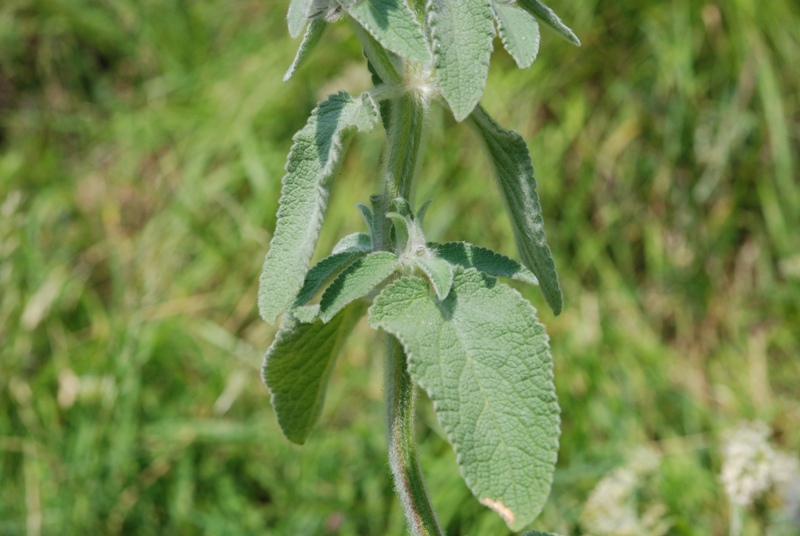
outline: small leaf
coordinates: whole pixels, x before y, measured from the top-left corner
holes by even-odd
[[[402,57],[407,58],[419,63],[426,64],[430,62],[430,55],[422,28],[405,0],[354,0],[351,6],[346,8],[347,12],[357,21],[379,42],[387,49]]]
[[[301,322],[291,312],[285,316],[275,339],[266,354],[262,369],[262,378],[270,390],[273,407],[284,435],[292,442],[300,444],[305,442],[322,410],[328,382],[336,358],[346,338],[363,314],[365,307],[361,304],[354,304],[337,315],[326,324],[320,320],[304,318],[307,322]]]
[[[368,252],[372,250],[371,238],[369,234],[365,233],[353,233],[342,238],[334,247],[332,251],[333,254],[340,253],[347,250],[354,250]]]
[[[538,0],[518,0],[518,5],[533,15],[540,19],[553,29],[561,36],[576,46],[580,46],[581,42],[572,30],[563,23],[553,10]]]
[[[538,530],[533,530],[526,532],[521,536],[558,536],[557,534],[553,533],[537,531]]]
[[[437,71],[444,98],[450,106],[457,121],[460,121],[467,117],[479,101],[484,91],[492,49],[492,42],[495,32],[490,0],[428,0],[427,7],[433,43],[434,64]]]
[[[306,275],[304,283],[294,303],[294,308],[303,305],[313,298],[316,293],[331,279],[357,259],[365,255],[366,251],[348,249],[341,252],[332,254],[318,262],[314,267],[310,269]]]
[[[261,316],[269,323],[274,323],[277,317],[291,305],[301,287],[318,238],[327,205],[331,183],[341,161],[348,135],[355,130],[370,131],[378,121],[378,109],[366,93],[357,98],[341,93],[330,97],[314,110],[305,127],[294,136],[283,180],[276,227],[262,270],[258,299]]]
[[[394,254],[386,252],[375,252],[359,259],[342,272],[326,290],[320,303],[320,317],[323,322],[327,322],[342,309],[352,302],[367,295],[396,271],[398,264],[398,259]]]
[[[534,173],[526,144],[518,133],[501,128],[481,107],[477,106],[471,115],[469,123],[483,141],[491,159],[496,178],[509,213],[516,243],[523,262],[537,277],[544,297],[555,315],[560,314],[562,307],[562,295],[550,249],[547,245],[546,238]]]
[[[416,264],[427,276],[433,285],[436,295],[440,301],[445,299],[448,295],[452,286],[454,274],[452,265],[446,261],[432,256],[424,256],[416,259]]]
[[[494,277],[504,277],[535,285],[539,284],[535,275],[521,264],[507,257],[488,249],[464,242],[450,242],[445,244],[429,243],[428,248],[437,256],[452,264],[466,268],[475,268],[481,272]]]
[[[492,0],[492,7],[498,24],[499,34],[505,48],[514,59],[518,66],[523,69],[529,67],[535,59],[538,53],[540,41],[539,26],[535,18],[526,11],[511,3],[501,0]]]
[[[307,21],[312,0],[291,0],[289,7],[287,18],[289,33],[292,38],[297,38],[301,33]]]
[[[327,25],[324,19],[317,18],[312,20],[305,33],[297,52],[294,60],[289,68],[286,72],[283,77],[284,82],[288,81],[294,74],[305,62],[319,41]]]
[[[549,493],[558,450],[559,412],[553,381],[553,365],[544,328],[536,319],[534,308],[512,288],[474,270],[457,269],[450,294],[446,300],[438,301],[431,296],[427,282],[417,277],[404,277],[383,289],[368,312],[371,327],[383,329],[400,340],[408,357],[408,367],[413,380],[426,391],[454,449],[463,475],[470,489],[481,502],[501,514],[511,530],[519,530],[533,521],[541,510]]]

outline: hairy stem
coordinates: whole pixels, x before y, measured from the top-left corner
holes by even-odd
[[[387,424],[389,444],[389,458],[396,489],[404,508],[408,524],[415,536],[443,535],[425,489],[423,477],[417,460],[413,429],[414,425],[414,412],[415,390],[407,369],[406,356],[400,343],[393,337],[387,334],[386,392],[387,406]]]

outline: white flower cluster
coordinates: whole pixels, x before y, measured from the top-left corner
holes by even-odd
[[[797,458],[773,448],[768,440],[770,428],[762,422],[742,423],[736,430],[728,433],[722,448],[723,462],[720,478],[731,504],[747,507],[771,488],[782,490],[796,478],[799,472]]]

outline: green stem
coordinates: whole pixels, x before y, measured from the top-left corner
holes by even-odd
[[[415,390],[407,369],[406,356],[400,343],[393,337],[387,334],[386,392],[387,406],[387,423],[389,443],[389,458],[396,489],[403,505],[410,528],[415,536],[426,536],[443,535],[426,491],[422,474],[417,460],[413,429],[414,419]]]

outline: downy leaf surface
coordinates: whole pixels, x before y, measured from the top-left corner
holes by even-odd
[[[375,252],[359,259],[354,262],[340,274],[326,290],[322,297],[320,304],[320,317],[323,322],[327,322],[342,309],[352,302],[367,295],[385,280],[394,273],[398,266],[398,260],[395,254],[387,252]]]
[[[294,443],[303,444],[308,437],[322,410],[328,381],[337,356],[346,338],[363,314],[365,305],[358,303],[345,309],[325,324],[318,318],[305,318],[303,323],[291,312],[284,317],[275,339],[266,354],[262,368],[262,377],[271,392],[272,404],[284,435]]]
[[[450,242],[442,244],[429,243],[428,248],[438,257],[445,260],[454,266],[460,266],[464,268],[474,268],[483,273],[491,276],[508,278],[534,285],[539,284],[535,275],[523,265],[497,252],[465,242]]]
[[[431,57],[423,31],[416,17],[407,4],[405,0],[352,0],[352,4],[346,8],[347,12],[379,42],[387,49],[402,57],[424,64],[429,64]]]
[[[539,0],[517,0],[518,5],[541,20],[546,24],[552,28],[561,36],[576,46],[580,46],[581,42],[573,31],[563,23],[553,10]]]
[[[289,33],[292,38],[297,38],[302,32],[307,21],[312,0],[291,0],[288,11],[287,18]]]
[[[556,316],[562,310],[562,295],[553,259],[547,243],[534,173],[527,147],[521,136],[516,132],[503,129],[478,105],[470,116],[469,124],[481,138],[487,149],[498,184],[509,214],[516,242],[522,261],[538,278],[541,290],[548,304]]]
[[[462,473],[470,489],[480,501],[500,514],[512,530],[518,530],[531,523],[540,512],[548,496],[557,455],[560,419],[553,380],[553,365],[544,328],[536,319],[534,307],[507,285],[473,270],[457,269],[451,291],[446,301],[439,301],[432,297],[427,282],[418,277],[405,277],[387,286],[375,300],[369,311],[369,322],[373,328],[381,328],[397,338],[404,346],[412,379],[427,392],[455,450]]]
[[[306,61],[320,40],[323,33],[327,25],[326,21],[321,18],[314,18],[307,28],[292,64],[286,72],[283,77],[284,82],[288,81],[294,74]]]
[[[526,11],[516,5],[505,0],[492,0],[492,8],[496,19],[501,40],[508,53],[512,56],[519,67],[525,69],[533,63],[538,53],[540,41],[540,35],[539,26],[535,18]]]
[[[431,255],[418,258],[415,263],[425,274],[430,280],[433,286],[438,299],[443,301],[447,296],[451,289],[454,276],[453,266],[443,259]]]
[[[370,235],[366,233],[357,233],[353,233],[342,238],[334,247],[331,254],[339,253],[348,250],[356,250],[365,252],[369,252],[372,248],[372,244]]]
[[[335,276],[357,259],[366,255],[366,251],[354,249],[345,249],[347,250],[332,254],[321,260],[313,267],[308,272],[305,277],[304,283],[294,302],[294,307],[302,306],[312,299],[321,288]]]
[[[259,311],[266,322],[271,323],[292,304],[301,287],[318,238],[327,205],[331,183],[341,161],[348,135],[354,131],[370,131],[378,121],[378,109],[366,93],[356,98],[343,93],[329,97],[314,110],[307,124],[294,137],[283,180],[276,227],[264,264],[260,280],[259,297]]]
[[[460,121],[467,117],[480,100],[484,90],[489,67],[493,39],[495,32],[492,10],[489,0],[428,0],[427,9],[433,45],[434,63],[444,97],[452,110],[456,120]]]

